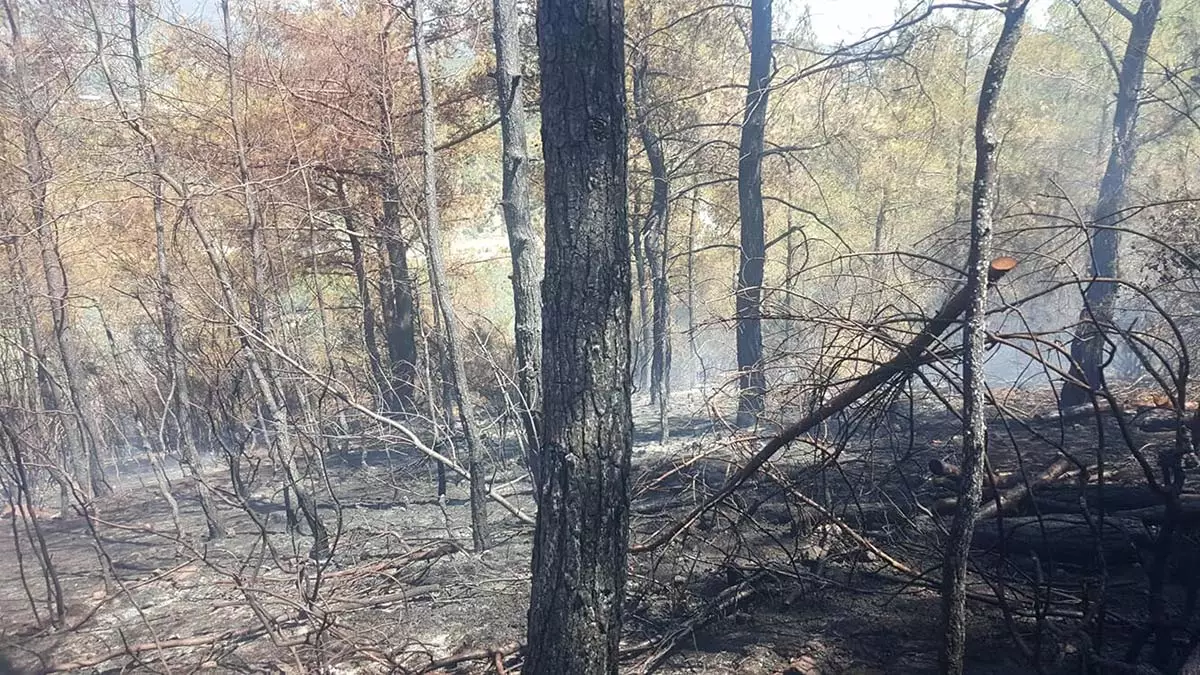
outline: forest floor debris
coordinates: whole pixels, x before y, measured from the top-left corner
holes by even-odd
[[[433,469],[418,453],[350,450],[327,458],[327,476],[339,500],[321,502],[337,539],[331,561],[309,561],[307,537],[288,531],[277,481],[260,475],[250,507],[258,521],[227,506],[231,535],[213,543],[175,536],[167,503],[155,491],[153,479],[127,473],[117,494],[95,504],[95,538],[80,516],[42,521],[69,600],[65,629],[37,628],[28,597],[40,597],[35,582],[24,587],[11,534],[0,539],[0,651],[18,673],[152,668],[161,663],[231,672],[498,672],[518,667],[527,604],[531,530],[511,515],[496,521],[496,546],[481,555],[471,553],[466,481],[452,482],[445,500],[437,499]],[[930,510],[946,492],[928,466],[953,457],[957,420],[922,403],[868,421],[836,420],[821,432],[821,442],[794,442],[741,490],[667,547],[633,557],[628,587],[625,660],[628,672],[693,673],[917,673],[932,670],[937,641],[936,545],[939,527]],[[637,411],[631,538],[642,542],[721,486],[758,444],[696,414],[672,417],[672,440],[657,443],[656,410],[643,406]],[[999,426],[992,447],[992,475],[1036,475],[1062,458],[1046,440],[1053,433],[1082,459],[1095,450],[1094,430],[1082,424],[1061,433],[1031,417],[1028,423]],[[1020,667],[998,606],[974,603],[970,673],[1003,673]],[[1030,554],[1046,560],[1043,525],[1015,507],[1011,515],[981,524],[981,549],[1004,541],[1018,560],[995,564],[1027,568]],[[532,493],[519,462],[512,458],[495,461],[490,481],[521,508],[533,512]],[[183,478],[173,482],[187,531],[203,532],[203,517]],[[1062,558],[1054,569],[1028,572],[1057,575],[1045,588],[1068,594],[1081,561]],[[1113,487],[1139,485],[1135,468],[1110,460],[1105,476]],[[1059,543],[1078,530],[1080,515],[1051,517]],[[1114,596],[1109,609],[1130,618],[1140,610],[1134,599]],[[1047,501],[1065,501],[1067,486],[1055,482]],[[1110,585],[1137,572],[1109,569]],[[1129,537],[1130,530],[1114,519],[1114,538]],[[677,409],[696,410],[687,394],[680,394]],[[1020,602],[1020,590],[1009,588],[1009,602]],[[215,471],[206,478],[227,489]],[[1125,544],[1136,560],[1137,542]],[[1013,533],[1032,531],[1028,542]]]

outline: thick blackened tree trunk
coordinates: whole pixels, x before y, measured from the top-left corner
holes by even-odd
[[[470,499],[474,550],[478,552],[486,549],[489,544],[486,486],[475,420],[466,391],[467,384],[460,336],[452,299],[450,285],[442,258],[442,240],[437,192],[435,138],[435,118],[436,112],[429,69],[429,57],[423,31],[424,0],[413,0],[412,7],[413,16],[414,48],[420,82],[423,130],[423,178],[426,232],[428,240],[428,260],[435,301],[444,325],[448,376],[468,452],[468,468],[470,476]]]
[[[650,106],[647,78],[648,63],[644,55],[633,69],[633,92],[636,124],[650,166],[653,188],[650,209],[645,222],[645,256],[649,269],[653,301],[650,383],[650,401],[659,403],[661,440],[665,441],[668,435],[667,414],[669,399],[670,340],[669,333],[669,299],[667,243],[669,216],[669,180],[661,138],[651,127],[649,116]]]
[[[544,409],[542,456],[545,481],[541,488],[534,545],[532,594],[528,622],[528,658],[523,672],[529,675],[594,675],[617,673],[628,542],[629,469],[632,426],[630,408],[630,255],[626,207],[627,136],[625,118],[623,0],[541,0],[537,14],[542,79],[541,103],[546,195],[546,262],[543,333]]]
[[[750,74],[739,148],[738,179],[739,212],[741,221],[740,256],[736,293],[736,340],[739,375],[739,398],[737,424],[744,426],[752,425],[764,406],[765,388],[761,318],[761,305],[765,258],[764,214],[762,192],[762,160],[771,70],[772,42],[772,0],[751,0]]]
[[[983,368],[986,331],[986,311],[993,218],[993,196],[997,182],[995,163],[998,141],[995,120],[997,105],[1008,67],[1020,37],[1028,0],[1014,0],[1006,8],[1004,25],[985,74],[978,105],[975,133],[976,160],[972,194],[971,229],[967,289],[970,299],[965,318],[963,375],[964,389],[962,479],[943,566],[941,615],[943,639],[939,653],[939,670],[945,674],[962,672],[966,638],[965,621],[966,577],[970,544],[982,495],[982,476],[986,447],[985,388]]]
[[[537,456],[541,410],[541,271],[539,267],[539,241],[531,224],[526,122],[524,107],[524,80],[522,76],[518,0],[493,0],[494,24],[493,35],[497,62],[495,74],[502,140],[502,209],[506,226],[513,269],[511,278],[513,288],[517,382],[522,399],[520,405],[529,451],[529,465],[535,481],[541,481]]]
[[[1118,88],[1110,151],[1093,217],[1094,227],[1090,233],[1090,263],[1092,275],[1099,279],[1090,283],[1085,292],[1086,306],[1079,331],[1070,346],[1072,361],[1071,376],[1095,389],[1101,386],[1101,370],[1105,355],[1105,341],[1099,327],[1112,322],[1118,285],[1113,281],[1119,274],[1119,232],[1111,228],[1121,221],[1119,210],[1124,206],[1127,183],[1135,161],[1137,148],[1136,125],[1147,54],[1161,8],[1161,0],[1143,0],[1135,14],[1124,8],[1120,13],[1130,20],[1131,26],[1126,48],[1118,73]],[[1069,381],[1062,388],[1060,403],[1063,409],[1085,403],[1090,399],[1088,389]],[[1110,3],[1120,7],[1116,0]]]
[[[400,225],[399,190],[390,168],[386,168],[383,178],[381,232],[386,261],[381,289],[385,328],[384,335],[388,361],[387,373],[388,377],[384,393],[385,408],[390,414],[412,409],[417,370],[417,347],[413,283],[408,266],[407,256],[409,245]]]

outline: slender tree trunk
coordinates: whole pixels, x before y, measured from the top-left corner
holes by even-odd
[[[52,330],[62,363],[66,393],[75,417],[73,427],[78,439],[78,450],[86,455],[86,484],[93,495],[103,495],[111,492],[98,457],[102,436],[91,414],[85,408],[83,375],[68,304],[69,284],[59,245],[57,227],[48,214],[47,190],[52,174],[39,134],[39,125],[46,115],[37,109],[33,98],[18,5],[14,0],[4,0],[5,12],[11,35],[12,77],[15,87],[24,153],[24,171],[27,177],[27,194],[31,218],[31,228],[39,244],[52,322]]]
[[[384,392],[385,410],[394,415],[413,408],[415,386],[418,376],[417,362],[416,299],[407,259],[409,245],[401,227],[400,197],[401,173],[393,126],[393,102],[390,59],[391,50],[390,31],[397,14],[394,8],[379,36],[380,55],[377,98],[381,163],[381,182],[382,214],[380,223],[386,257],[384,280],[380,287],[385,329],[385,340],[388,356],[388,381]]]
[[[25,522],[25,530],[35,557],[41,569],[45,586],[47,608],[53,626],[61,626],[65,617],[65,596],[61,585],[57,568],[53,562],[45,534],[41,527],[34,500],[35,486],[30,479],[25,460],[21,437],[4,421],[0,419],[0,429],[11,451],[10,471],[16,494],[13,498],[13,529],[15,546],[18,538],[17,522],[19,518]],[[24,517],[17,513],[18,506],[23,507]]]
[[[73,461],[82,459],[78,453],[82,452],[63,415],[59,414],[62,392],[50,371],[47,356],[33,302],[34,294],[25,261],[21,236],[11,236],[12,247],[10,251],[10,273],[14,275],[15,291],[22,300],[17,308],[21,321],[27,328],[23,331],[27,352],[32,358],[31,364],[36,384],[36,394],[31,397],[31,408],[36,415],[40,436],[48,446],[57,444],[59,452],[56,458],[47,457],[48,462],[57,460],[64,472],[69,472]],[[68,511],[71,499],[67,483],[59,480],[59,513],[65,515]],[[59,420],[63,435],[63,442],[53,443],[54,426],[49,420]],[[53,415],[45,415],[48,410]]]
[[[763,367],[763,348],[761,318],[762,285],[764,276],[765,254],[764,216],[762,192],[762,160],[771,71],[772,39],[772,0],[751,0],[751,49],[749,82],[739,147],[738,180],[739,209],[741,221],[740,258],[736,292],[736,321],[737,359],[739,371],[739,397],[737,423],[741,426],[752,425],[764,408],[766,382]]]
[[[235,159],[241,184],[243,204],[251,237],[251,258],[253,277],[253,287],[250,292],[250,326],[245,323],[234,288],[223,261],[195,219],[189,204],[185,207],[222,286],[227,307],[242,338],[251,376],[259,393],[265,419],[274,434],[274,445],[285,475],[285,499],[289,490],[295,493],[298,508],[310,527],[315,541],[309,555],[317,560],[328,556],[328,534],[317,508],[316,502],[305,486],[296,456],[296,444],[292,438],[291,416],[286,399],[268,359],[259,354],[258,342],[268,341],[268,320],[265,293],[268,275],[265,245],[255,193],[251,179],[244,134],[236,104],[236,81],[228,0],[221,0],[228,97],[227,107],[235,149]],[[289,520],[295,521],[298,517],[292,508],[287,508]]]
[[[965,315],[963,376],[964,388],[962,481],[943,564],[941,615],[943,639],[939,653],[939,671],[944,674],[963,672],[966,636],[965,614],[967,570],[970,544],[982,495],[982,477],[986,447],[985,392],[984,372],[987,298],[993,219],[993,200],[997,179],[994,167],[998,142],[995,120],[997,104],[1010,62],[1020,37],[1028,0],[1015,0],[1006,8],[1004,25],[984,77],[979,100],[975,132],[976,161],[972,195],[971,228],[967,291],[970,301]]]
[[[1145,68],[1150,44],[1161,8],[1161,0],[1142,0],[1138,10],[1132,17],[1127,46],[1119,68],[1116,107],[1114,111],[1110,151],[1093,217],[1094,226],[1089,233],[1091,273],[1095,279],[1087,287],[1084,295],[1085,305],[1080,328],[1070,345],[1072,360],[1071,377],[1087,383],[1087,388],[1068,382],[1064,383],[1059,403],[1064,409],[1086,403],[1091,398],[1088,389],[1096,390],[1102,386],[1101,370],[1105,357],[1103,326],[1112,323],[1118,287],[1120,234],[1113,227],[1122,220],[1119,210],[1124,206],[1128,180],[1135,162],[1138,145],[1136,127]]]
[[[425,220],[428,248],[429,269],[437,307],[443,320],[449,381],[457,407],[459,420],[467,447],[473,544],[475,552],[483,551],[490,545],[485,478],[476,424],[466,390],[467,382],[460,337],[451,295],[450,283],[442,259],[442,239],[437,191],[435,136],[435,123],[436,111],[423,24],[424,0],[412,0],[414,46],[421,91],[423,136]]]
[[[529,452],[528,462],[535,482],[541,482],[537,451],[540,445],[541,391],[541,280],[539,242],[531,222],[529,189],[529,169],[521,51],[519,32],[520,17],[517,0],[493,0],[494,38],[497,65],[495,74],[502,140],[502,209],[508,236],[512,264],[517,382],[521,398],[521,414]]]
[[[613,675],[617,674],[628,547],[630,459],[632,433],[629,329],[631,300],[626,173],[627,152],[623,0],[541,0],[538,9],[539,52],[542,77],[541,102],[546,195],[546,251],[543,342],[544,388],[543,455],[545,482],[540,491],[533,555],[531,604],[528,617],[528,656],[523,672],[527,675]]]
[[[689,348],[695,360],[691,367],[693,375],[692,380],[692,388],[696,387],[698,383],[695,375],[697,366],[702,366],[702,358],[699,351],[697,342],[696,303],[695,255],[697,236],[698,189],[692,193],[688,232],[686,265],[687,285],[686,293],[687,329]]]
[[[969,196],[964,188],[966,181],[966,161],[964,155],[969,135],[965,125],[958,137],[955,158],[955,174],[953,190],[954,197],[953,206],[953,222],[956,224],[964,220],[969,205]],[[961,77],[959,81],[961,95],[965,99],[969,93],[971,64],[973,56],[974,30],[969,30],[965,38],[966,45],[962,63]]]
[[[192,477],[206,522],[208,538],[214,540],[225,536],[225,530],[210,489],[202,478],[194,426],[192,422],[191,391],[179,329],[181,322],[170,271],[165,220],[164,186],[162,176],[164,161],[161,151],[151,133],[149,124],[150,106],[140,42],[137,0],[128,0],[127,6],[132,59],[138,87],[139,111],[137,128],[142,134],[142,145],[152,170],[151,183],[153,220],[155,225],[156,259],[161,317],[166,360],[175,394],[171,399],[178,437],[180,456],[184,470]],[[96,28],[98,53],[103,54],[103,35],[97,22]],[[109,75],[107,65],[103,64],[105,75]]]
[[[382,355],[379,349],[376,333],[376,315],[370,292],[370,286],[362,241],[364,233],[358,230],[345,190],[344,180],[336,178],[336,189],[339,206],[342,210],[352,257],[352,267],[355,277],[356,287],[361,304],[361,316],[364,345],[368,360],[368,369],[374,384],[373,390],[378,393],[385,391],[388,386],[388,379],[384,372]]]
[[[643,244],[646,233],[647,221],[639,220],[640,208],[640,190],[634,193],[633,209],[631,218],[632,246],[638,292],[638,338],[634,347],[633,365],[634,371],[633,376],[634,388],[639,392],[648,390],[650,386],[650,368],[653,339],[652,335],[651,304],[648,288],[647,269]]]
[[[669,179],[661,139],[651,127],[649,118],[650,94],[647,90],[647,62],[644,55],[633,70],[633,95],[636,121],[640,138],[648,158],[653,184],[651,206],[645,222],[645,255],[650,273],[653,301],[650,384],[650,401],[659,404],[660,422],[660,440],[665,442],[669,434],[667,415],[669,400],[669,375],[670,353],[669,319],[670,315],[667,257],[667,241],[669,218]]]

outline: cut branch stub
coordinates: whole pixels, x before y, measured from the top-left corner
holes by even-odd
[[[1018,262],[1015,258],[1008,256],[1001,256],[992,260],[989,267],[988,277],[989,283],[996,283],[1006,274],[1017,266]]]

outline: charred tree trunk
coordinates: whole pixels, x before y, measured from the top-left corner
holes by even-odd
[[[540,491],[534,544],[532,593],[528,621],[528,657],[523,670],[527,675],[613,675],[617,672],[628,545],[628,511],[631,443],[630,320],[631,299],[626,174],[627,146],[624,75],[624,21],[622,0],[543,0],[538,7],[539,50],[542,78],[541,102],[546,194],[546,267],[544,297],[543,363],[545,367],[543,449],[545,482]]]
[[[23,521],[25,533],[30,543],[32,551],[41,571],[45,592],[45,601],[51,625],[58,627],[63,624],[65,616],[65,596],[60,580],[58,570],[53,561],[45,534],[40,524],[38,512],[34,502],[35,487],[26,465],[22,439],[5,420],[0,420],[0,435],[7,443],[0,443],[0,447],[8,446],[10,456],[5,458],[9,475],[4,478],[10,481],[16,495],[8,495],[12,502],[12,528],[15,547],[19,548],[19,537],[18,520]],[[36,616],[36,604],[30,591],[30,600]],[[23,584],[26,579],[22,573]]]
[[[399,188],[393,181],[393,174],[389,169],[384,178],[381,226],[386,262],[381,289],[385,326],[385,342],[388,355],[387,381],[384,392],[385,409],[393,414],[412,409],[417,371],[417,349],[414,290],[407,259],[409,245],[400,226]]]
[[[1140,104],[1139,100],[1149,48],[1161,7],[1161,0],[1142,0],[1137,13],[1122,11],[1131,24],[1127,46],[1119,68],[1116,107],[1113,117],[1111,146],[1093,217],[1093,227],[1089,233],[1091,273],[1095,279],[1087,286],[1084,295],[1085,305],[1080,328],[1070,346],[1072,365],[1070,374],[1072,378],[1087,383],[1086,388],[1068,380],[1061,389],[1060,404],[1063,409],[1087,403],[1090,399],[1090,391],[1100,388],[1106,343],[1102,327],[1112,322],[1118,285],[1114,281],[1119,275],[1119,232],[1113,229],[1122,219],[1119,213],[1125,202],[1127,182],[1134,165],[1137,150],[1136,125]]]
[[[493,0],[494,24],[493,36],[497,62],[495,74],[502,140],[502,209],[508,237],[512,265],[517,383],[521,398],[521,413],[529,455],[528,461],[535,483],[541,480],[537,454],[541,413],[541,271],[539,267],[539,241],[531,223],[530,204],[529,169],[519,24],[518,0]]]
[[[129,0],[127,7],[132,58],[137,84],[140,110],[136,129],[142,137],[142,145],[152,172],[151,180],[152,208],[155,231],[156,272],[158,277],[160,310],[167,367],[175,394],[171,399],[176,424],[181,464],[195,482],[197,493],[206,522],[208,539],[216,540],[226,534],[211,491],[202,478],[194,424],[192,420],[192,397],[180,332],[180,314],[170,270],[166,228],[164,188],[162,176],[164,161],[161,151],[149,128],[150,105],[140,45],[137,0]],[[103,33],[96,27],[98,53],[103,54]],[[107,77],[108,65],[102,65]]]
[[[995,163],[998,141],[995,120],[997,105],[1008,67],[1020,38],[1028,0],[1014,0],[1005,11],[1005,23],[984,76],[978,106],[975,130],[976,157],[972,196],[970,249],[968,263],[967,295],[970,299],[965,315],[963,378],[964,409],[963,458],[958,507],[955,512],[943,562],[941,620],[944,631],[939,654],[939,669],[942,674],[962,673],[966,636],[965,615],[966,579],[970,546],[982,493],[984,458],[986,450],[985,385],[983,372],[993,215],[993,197],[997,182]]]
[[[249,325],[242,315],[237,295],[222,258],[195,219],[189,204],[187,215],[201,240],[223,290],[226,309],[230,314],[241,337],[251,376],[258,391],[264,419],[275,436],[273,445],[285,475],[285,504],[289,491],[294,492],[300,513],[309,525],[314,541],[310,556],[315,559],[323,559],[329,555],[328,534],[317,508],[316,501],[305,486],[296,456],[296,444],[293,439],[292,418],[284,392],[267,357],[259,353],[260,345],[269,340],[267,306],[264,294],[268,283],[267,259],[256,196],[249,169],[248,152],[237,106],[235,67],[228,0],[221,0],[220,6],[224,33],[224,52],[228,92],[227,111],[235,147],[235,158],[251,242],[252,282],[255,286],[250,289]],[[298,520],[296,511],[288,507],[289,522]]]
[[[15,294],[21,298],[21,303],[13,303],[18,309],[18,315],[25,328],[22,332],[23,346],[32,361],[30,365],[36,384],[36,392],[29,397],[31,410],[36,413],[40,438],[45,439],[47,447],[51,444],[52,428],[46,411],[60,411],[61,389],[50,371],[47,356],[33,304],[34,295],[20,235],[8,235],[11,246],[9,259]],[[71,454],[79,451],[72,435],[63,420],[64,442],[58,443],[58,456],[48,455],[47,461],[57,461],[65,472],[78,456]],[[65,516],[68,511],[71,500],[70,490],[66,481],[59,480],[59,513]],[[2,215],[7,218],[10,214],[6,212]]]
[[[668,255],[667,239],[669,218],[669,180],[661,138],[651,127],[649,116],[650,104],[646,81],[648,64],[644,55],[633,70],[633,92],[635,115],[638,132],[650,165],[653,188],[650,209],[645,222],[645,255],[649,269],[653,301],[650,383],[650,402],[659,404],[660,422],[660,440],[665,442],[669,434],[667,415],[669,400],[670,361]]]
[[[736,341],[739,376],[739,395],[737,425],[751,426],[764,408],[766,382],[763,367],[763,348],[761,318],[762,288],[765,260],[764,210],[762,192],[762,160],[770,82],[772,50],[772,0],[751,0],[750,74],[739,148],[738,189],[740,220],[740,257],[736,293]]]
[[[418,374],[417,367],[416,300],[407,259],[409,245],[401,227],[400,196],[400,171],[393,126],[393,102],[390,72],[390,30],[397,16],[394,9],[379,36],[380,57],[377,98],[381,163],[381,184],[382,214],[380,223],[385,259],[381,298],[385,330],[385,342],[388,355],[388,379],[384,392],[385,410],[394,415],[413,408],[413,398]]]
[[[428,260],[435,301],[444,324],[448,377],[467,448],[473,545],[476,553],[484,550],[490,545],[485,478],[481,460],[481,450],[474,417],[466,390],[467,382],[459,330],[452,301],[450,285],[442,258],[442,239],[437,191],[435,140],[435,121],[436,111],[423,24],[424,0],[414,0],[412,4],[413,16],[414,48],[420,82],[423,137],[423,181],[425,205],[425,222],[428,241]]]
[[[362,241],[365,234],[356,229],[353,215],[346,193],[343,179],[336,178],[336,191],[346,228],[352,257],[352,266],[355,277],[356,287],[361,304],[361,316],[364,345],[368,360],[368,368],[375,386],[374,391],[378,393],[386,391],[389,383],[383,367],[383,361],[376,334],[376,315],[370,292],[370,287]]]

